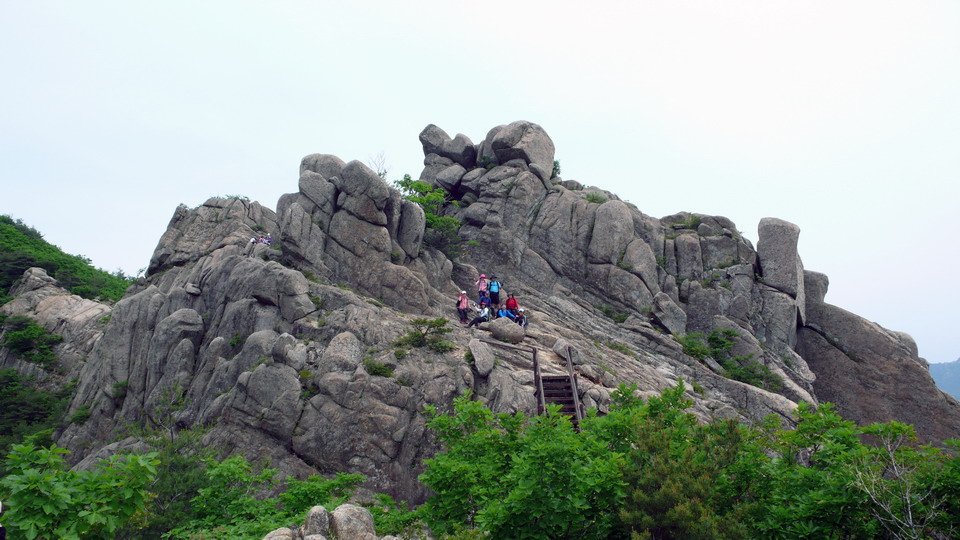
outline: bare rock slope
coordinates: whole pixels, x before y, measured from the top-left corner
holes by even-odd
[[[150,262],[148,277],[113,307],[83,302],[59,289],[41,270],[31,270],[3,312],[27,313],[68,338],[59,352],[79,386],[71,410],[89,406],[90,419],[56,434],[78,458],[137,442],[125,437],[127,425],[159,421],[172,396],[183,395],[186,406],[175,414],[177,426],[209,425],[206,443],[254,459],[265,457],[290,474],[343,471],[365,473],[370,487],[416,501],[426,496],[416,477],[436,447],[425,427],[424,405],[446,406],[466,389],[498,411],[536,411],[529,354],[486,342],[488,329],[455,328],[448,337],[456,347],[446,354],[415,348],[398,355],[394,343],[417,317],[455,317],[452,304],[458,290],[471,288],[479,272],[494,273],[530,312],[531,323],[521,345],[538,348],[546,372],[564,373],[566,352],[571,350],[584,405],[606,410],[610,392],[621,382],[636,383],[643,394],[657,393],[681,378],[696,385],[690,396],[700,417],[737,417],[753,421],[775,413],[788,421],[797,401],[834,401],[846,417],[861,422],[896,419],[914,424],[926,441],[960,436],[960,403],[937,390],[912,340],[824,302],[827,276],[805,270],[796,249],[799,227],[770,217],[761,221],[756,249],[727,218],[684,212],[656,219],[607,191],[551,176],[554,144],[537,124],[517,122],[492,129],[479,144],[431,125],[420,136],[425,156],[422,180],[443,187],[457,203],[447,211],[461,221],[466,253],[456,262],[423,243],[425,213],[361,163],[318,153],[302,159],[298,191],[280,197],[276,212],[242,199],[211,199],[195,209],[178,207]],[[738,335],[732,354],[753,359],[784,379],[783,388],[773,392],[727,378],[717,362],[688,357],[673,335],[728,330]],[[0,364],[35,370],[2,351]],[[274,245],[250,244],[250,237],[270,233]],[[114,389],[118,382],[127,388],[119,398]]]

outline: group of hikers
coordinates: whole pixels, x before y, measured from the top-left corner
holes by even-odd
[[[266,236],[260,235],[259,238],[252,237],[249,244],[261,244],[272,245],[272,237],[269,232]]]
[[[465,290],[460,291],[456,304],[461,323],[470,327],[477,326],[483,322],[502,317],[506,317],[525,328],[528,322],[524,308],[520,307],[518,302],[513,293],[508,294],[502,305],[500,296],[504,289],[503,285],[498,279],[496,275],[491,275],[489,281],[484,273],[479,278],[475,283],[478,293],[478,299],[476,303],[471,302]],[[478,314],[468,323],[468,314],[471,307]]]

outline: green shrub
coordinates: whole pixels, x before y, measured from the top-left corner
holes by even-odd
[[[111,397],[116,400],[122,400],[126,397],[129,384],[127,381],[122,381],[113,383],[112,388],[112,392]]]
[[[393,369],[389,366],[371,358],[363,360],[363,364],[367,372],[372,376],[392,377]]]
[[[586,194],[585,199],[587,202],[597,204],[602,204],[606,202],[606,198],[599,194],[591,192]]]
[[[614,350],[629,356],[632,356],[632,351],[625,345],[621,343],[615,341],[611,341],[606,344],[610,349]]]
[[[615,322],[619,324],[625,322],[629,315],[618,311],[611,306],[607,305],[599,305],[595,307],[604,315],[611,319]]]
[[[704,343],[704,337],[702,333],[693,332],[695,333],[689,333],[683,336],[675,336],[675,339],[682,345],[684,353],[701,361],[711,356],[711,351],[709,346]]]
[[[433,339],[428,345],[429,348],[434,351],[440,353],[445,353],[453,350],[457,347],[453,343],[447,340],[441,339]]]
[[[554,160],[553,162],[553,166],[551,174],[551,179],[559,177],[561,173],[561,168],[559,160]]]
[[[422,516],[423,512],[420,508],[410,511],[406,504],[395,501],[391,496],[384,494],[376,494],[372,503],[367,507],[374,519],[377,535],[392,535],[404,538],[420,538],[420,532],[422,528]]]
[[[90,404],[84,404],[75,411],[69,418],[68,422],[79,425],[83,424],[92,416]]]
[[[242,336],[238,334],[234,334],[230,340],[229,345],[234,348],[240,346],[246,341],[246,337]]]
[[[783,379],[778,375],[773,373],[765,366],[753,359],[752,356],[736,356],[722,362],[726,377],[768,390],[772,392],[776,392],[783,389]]]
[[[324,302],[324,301],[321,297],[317,296],[311,296],[309,297],[317,311],[322,310]]]
[[[424,318],[416,318],[411,323],[412,329],[408,331],[405,335],[392,342],[397,347],[418,347],[416,348],[428,347],[438,352],[445,352],[452,350],[453,346],[447,341],[443,339],[443,336],[451,332],[452,328],[446,327],[449,321],[445,318],[428,319]]]
[[[53,347],[62,341],[63,337],[57,334],[52,334],[29,317],[22,315],[14,315],[5,318],[3,322],[4,334],[4,341],[0,342],[0,346],[10,349],[17,357],[29,362],[35,363],[45,367],[53,367],[56,363],[56,357],[53,351]]]

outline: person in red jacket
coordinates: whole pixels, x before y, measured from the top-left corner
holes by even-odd
[[[514,294],[508,294],[508,297],[505,303],[505,309],[511,313],[515,315],[518,313],[519,306]]]

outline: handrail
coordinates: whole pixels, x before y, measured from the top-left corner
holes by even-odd
[[[572,346],[567,346],[567,369],[571,384],[575,407],[575,415],[577,422],[577,426],[583,419],[583,414],[579,397],[579,393],[577,377],[573,370],[572,361]]]
[[[537,393],[537,414],[540,415],[544,413],[546,404],[541,372],[536,348],[534,348],[532,353],[535,381]]]

